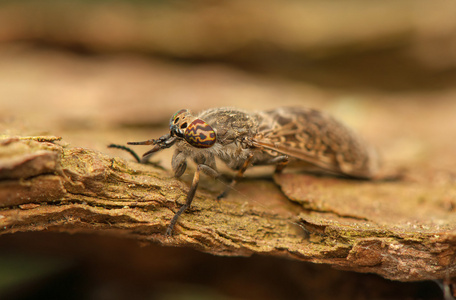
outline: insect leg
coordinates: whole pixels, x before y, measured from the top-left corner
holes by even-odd
[[[220,173],[215,169],[205,164],[200,164],[201,170],[207,175],[215,179],[218,179],[216,178],[220,177]]]
[[[243,176],[251,161],[253,157],[253,153],[249,153],[248,157],[247,158],[242,166],[238,171],[238,172],[229,185],[217,198],[218,199],[220,199],[224,197],[228,194],[229,190],[233,189],[235,185]]]
[[[192,202],[199,183],[199,177],[202,166],[203,165],[198,165],[193,178],[192,184],[188,193],[187,196],[185,204],[180,208],[174,216],[169,225],[166,231],[166,236],[171,236],[173,231],[173,229],[178,220],[179,216],[183,214],[185,210],[189,208]]]
[[[286,167],[289,162],[289,160],[288,156],[284,155],[285,156],[280,156],[273,159],[271,163],[276,165],[275,173],[277,174],[282,172],[285,167]]]
[[[178,150],[176,150],[174,154],[171,162],[172,168],[175,174],[173,175],[176,177],[180,177],[185,171],[187,167],[186,155]]]

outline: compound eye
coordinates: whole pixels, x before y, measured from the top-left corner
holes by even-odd
[[[188,125],[184,135],[185,140],[191,145],[197,148],[208,148],[214,145],[216,141],[216,134],[213,128],[201,119],[195,119],[192,123]]]

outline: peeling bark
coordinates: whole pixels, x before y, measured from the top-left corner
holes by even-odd
[[[329,264],[337,268],[362,272],[376,273],[390,279],[406,281],[450,278],[456,275],[455,253],[456,247],[456,217],[453,209],[445,204],[447,192],[456,190],[455,181],[425,184],[406,178],[400,181],[363,181],[289,173],[274,176],[276,184],[266,179],[251,178],[241,182],[227,198],[220,201],[215,200],[216,191],[210,191],[200,188],[191,209],[180,218],[172,237],[167,238],[164,233],[173,215],[185,198],[188,187],[186,183],[174,178],[166,171],[151,165],[139,164],[108,156],[99,152],[81,148],[67,148],[58,144],[55,137],[18,138],[4,137],[0,144],[0,234],[30,231],[85,232],[98,232],[174,246],[188,246],[217,255],[248,256],[254,254],[285,256],[292,259]]]

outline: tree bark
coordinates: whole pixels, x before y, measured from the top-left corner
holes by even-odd
[[[456,217],[448,193],[456,190],[454,181],[427,185],[406,177],[398,181],[361,181],[288,172],[273,177],[275,183],[264,177],[247,178],[226,198],[219,201],[214,199],[221,190],[210,185],[219,183],[210,178],[202,177],[203,186],[198,189],[192,207],[179,219],[172,237],[166,237],[165,231],[173,215],[185,200],[189,184],[172,177],[170,173],[151,164],[140,164],[109,156],[92,150],[62,146],[56,137],[4,137],[0,144],[0,235],[27,231],[94,232],[125,237],[165,245],[194,248],[215,255],[248,256],[254,254],[285,256],[293,259],[328,264],[340,269],[374,273],[390,279],[405,281],[452,278],[456,275],[455,253],[456,247]]]

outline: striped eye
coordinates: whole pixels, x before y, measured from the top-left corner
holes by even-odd
[[[214,145],[216,141],[216,134],[213,128],[201,119],[196,119],[188,126],[185,132],[184,137],[187,142],[191,145],[197,148],[208,148]]]

